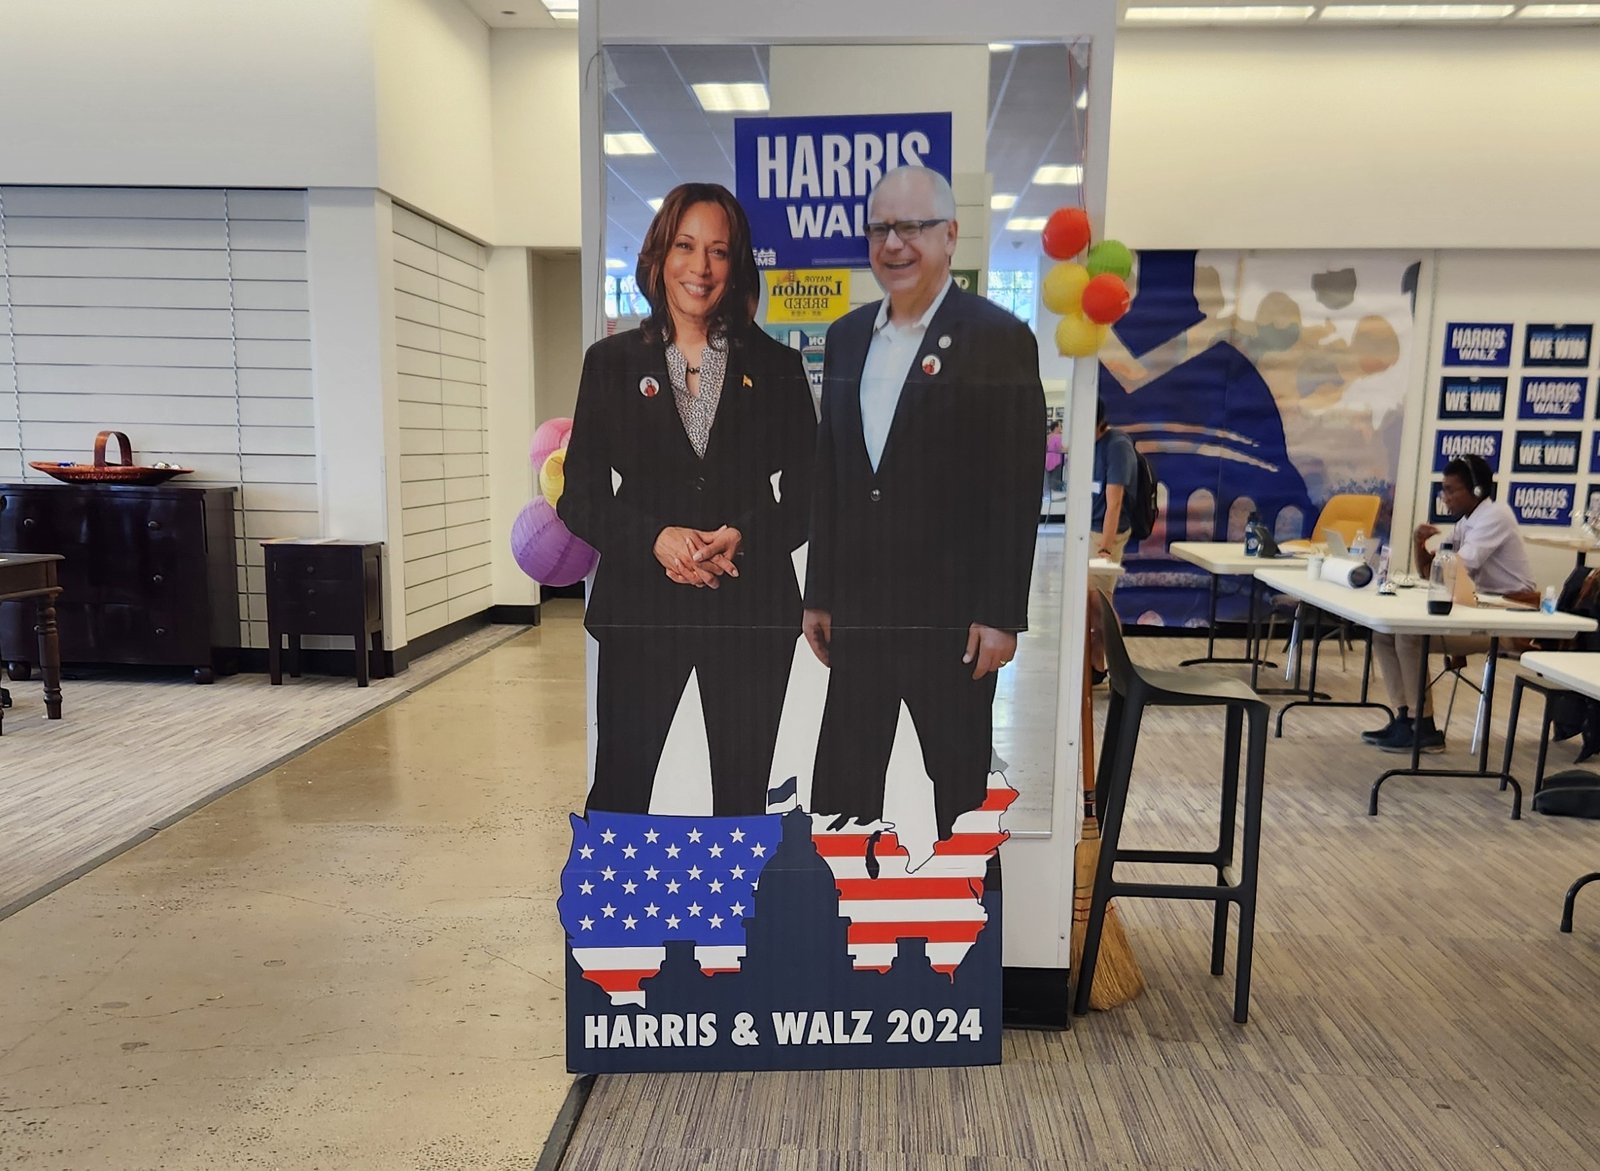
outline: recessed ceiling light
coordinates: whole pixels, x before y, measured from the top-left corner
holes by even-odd
[[[559,21],[578,19],[578,0],[541,0],[551,16]]]
[[[1000,53],[1012,51],[1015,47],[1014,44],[1006,42],[990,42],[987,47],[991,53]]]
[[[1081,165],[1062,166],[1056,165],[1044,165],[1037,169],[1032,179],[1033,184],[1044,185],[1080,185],[1083,177],[1083,169]]]
[[[695,83],[691,87],[702,109],[708,112],[765,112],[771,107],[767,87],[760,83]]]
[[[991,195],[990,206],[992,210],[1003,211],[1012,209],[1017,201],[1017,195],[1010,193],[998,193]]]
[[[1535,4],[1523,7],[1516,14],[1517,19],[1534,19],[1577,20],[1600,19],[1600,4]]]
[[[664,201],[664,197],[656,197],[646,201],[649,207],[654,211],[659,211]]]
[[[1005,224],[1006,230],[1019,231],[1040,231],[1046,226],[1047,217],[1013,217],[1007,220]]]
[[[612,270],[622,270],[628,267],[625,261],[615,258],[607,258],[606,263],[606,268]]]
[[[1239,5],[1235,6],[1183,6],[1167,7],[1141,6],[1128,8],[1124,19],[1130,23],[1239,23],[1255,21],[1276,21],[1291,22],[1308,20],[1316,9],[1312,6]]]
[[[604,150],[606,154],[614,156],[649,155],[658,153],[643,133],[631,132],[621,132],[604,134]]]
[[[1324,21],[1426,21],[1435,20],[1458,21],[1501,19],[1511,14],[1516,6],[1512,4],[1448,4],[1414,5],[1377,4],[1373,5],[1331,5],[1322,9],[1320,19]]]

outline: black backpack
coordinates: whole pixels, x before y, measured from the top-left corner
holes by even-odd
[[[1150,536],[1159,517],[1159,507],[1157,495],[1157,480],[1152,466],[1143,453],[1139,452],[1135,444],[1137,471],[1136,481],[1132,495],[1125,503],[1132,529],[1131,536],[1133,540],[1142,540]]]

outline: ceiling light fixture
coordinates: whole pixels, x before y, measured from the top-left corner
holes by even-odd
[[[651,155],[658,153],[643,133],[631,132],[619,133],[605,133],[604,138],[604,153],[613,156],[628,156]]]
[[[1416,5],[1375,4],[1371,5],[1333,5],[1322,8],[1319,20],[1323,21],[1354,22],[1464,21],[1501,19],[1511,14],[1516,6],[1512,4],[1438,4]]]
[[[625,261],[615,258],[607,258],[606,263],[606,268],[610,270],[623,270],[628,267]]]
[[[1008,211],[1014,207],[1018,198],[1016,194],[1004,193],[991,194],[990,203],[991,209],[997,211]]]
[[[1521,8],[1516,14],[1516,19],[1586,20],[1600,19],[1600,4],[1533,4]]]
[[[991,53],[1002,53],[1012,51],[1015,47],[1014,43],[1002,42],[988,42],[988,48]]]
[[[654,211],[659,211],[664,202],[664,197],[656,197],[646,201],[649,207]]]
[[[1032,177],[1032,183],[1039,185],[1081,185],[1083,177],[1083,167],[1079,165],[1062,166],[1058,165],[1045,165],[1038,168]]]
[[[1005,222],[1005,229],[1013,231],[1039,231],[1043,229],[1047,221],[1047,217],[1012,217]]]
[[[1088,95],[1086,90],[1079,94],[1075,104],[1077,110],[1086,110],[1088,105]]]
[[[765,112],[771,107],[767,86],[758,82],[746,83],[695,83],[690,86],[703,111],[715,113],[734,112]]]
[[[544,6],[552,18],[558,21],[576,21],[578,17],[578,0],[542,0]]]
[[[1165,7],[1145,6],[1131,7],[1126,10],[1125,19],[1128,23],[1191,23],[1295,22],[1308,20],[1315,11],[1314,6],[1239,5],[1235,6],[1187,6]]]

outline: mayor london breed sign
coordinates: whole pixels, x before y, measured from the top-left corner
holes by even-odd
[[[867,196],[884,173],[902,165],[924,165],[949,178],[952,164],[952,118],[950,112],[930,113],[738,118],[734,122],[736,194],[750,221],[757,263],[762,268],[865,268],[869,264],[865,232]]]

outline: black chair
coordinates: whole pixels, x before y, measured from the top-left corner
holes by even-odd
[[[1210,972],[1222,975],[1230,904],[1240,906],[1233,1020],[1245,1024],[1248,1015],[1269,706],[1245,683],[1190,669],[1158,670],[1138,667],[1130,660],[1109,598],[1100,596],[1111,695],[1096,782],[1101,844],[1073,1010],[1079,1015],[1087,1013],[1107,905],[1116,897],[1174,898],[1215,902]],[[1144,709],[1157,706],[1218,706],[1227,708],[1218,846],[1210,851],[1127,849],[1119,847],[1123,817]],[[1121,881],[1113,875],[1118,862],[1206,865],[1216,868],[1216,885]],[[1246,717],[1249,721],[1241,862],[1237,877],[1231,881],[1239,784],[1240,751]]]

